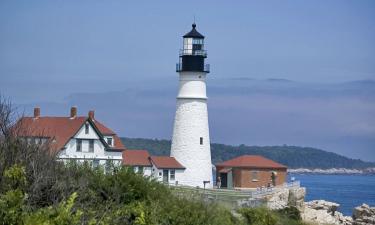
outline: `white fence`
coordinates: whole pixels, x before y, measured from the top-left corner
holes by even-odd
[[[285,183],[282,185],[274,187],[263,188],[253,189],[209,189],[197,188],[186,186],[169,186],[174,192],[177,196],[185,197],[191,199],[200,199],[209,202],[219,202],[231,208],[236,208],[246,202],[246,205],[251,207],[258,206],[265,204],[265,196],[270,195],[274,193],[283,189],[291,189],[300,187],[300,181],[295,181],[290,183]]]

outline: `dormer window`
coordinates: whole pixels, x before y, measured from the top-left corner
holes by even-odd
[[[87,123],[85,123],[85,134],[89,134],[89,124]]]
[[[107,142],[109,146],[113,146],[113,138],[107,138]]]

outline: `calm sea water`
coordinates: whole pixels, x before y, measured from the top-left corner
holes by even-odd
[[[351,216],[353,208],[364,203],[365,203],[371,206],[375,206],[375,175],[329,175],[295,174],[290,174],[289,177],[295,177],[295,179],[300,181],[302,186],[307,188],[307,194],[305,200],[306,201],[322,199],[329,201],[335,202],[340,204],[340,208],[339,211],[346,215]]]

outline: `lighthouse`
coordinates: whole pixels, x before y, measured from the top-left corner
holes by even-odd
[[[204,63],[207,57],[207,53],[204,47],[204,36],[198,32],[195,23],[192,26],[192,30],[183,36],[183,47],[179,53],[179,63],[176,64],[176,70],[179,74],[179,89],[177,97],[176,111],[174,123],[171,151],[171,156],[175,158],[186,168],[180,179],[180,184],[184,185],[204,187],[209,188],[213,187],[212,174],[210,142],[207,105],[206,84],[206,77],[209,72],[209,65]]]

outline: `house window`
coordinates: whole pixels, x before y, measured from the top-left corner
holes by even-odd
[[[82,150],[82,140],[80,139],[76,139],[76,150],[77,152],[81,152]]]
[[[89,140],[89,152],[94,152],[94,140]]]
[[[89,134],[89,124],[87,123],[85,123],[85,134]]]
[[[251,173],[251,177],[252,181],[258,181],[258,171],[252,171]]]
[[[92,164],[94,168],[98,167],[99,165],[99,160],[95,159],[94,161],[93,159],[93,164]]]
[[[112,138],[107,138],[107,142],[109,146],[110,146],[114,145],[112,144],[113,140]]]
[[[106,160],[105,167],[105,172],[108,173],[109,173],[112,167],[112,162],[110,160]]]
[[[138,173],[143,173],[144,169],[144,167],[143,166],[139,166],[138,169]]]
[[[159,172],[159,176],[162,176],[162,172]]]
[[[170,170],[170,180],[175,180],[175,170]]]
[[[203,145],[203,137],[200,137],[200,145]]]

